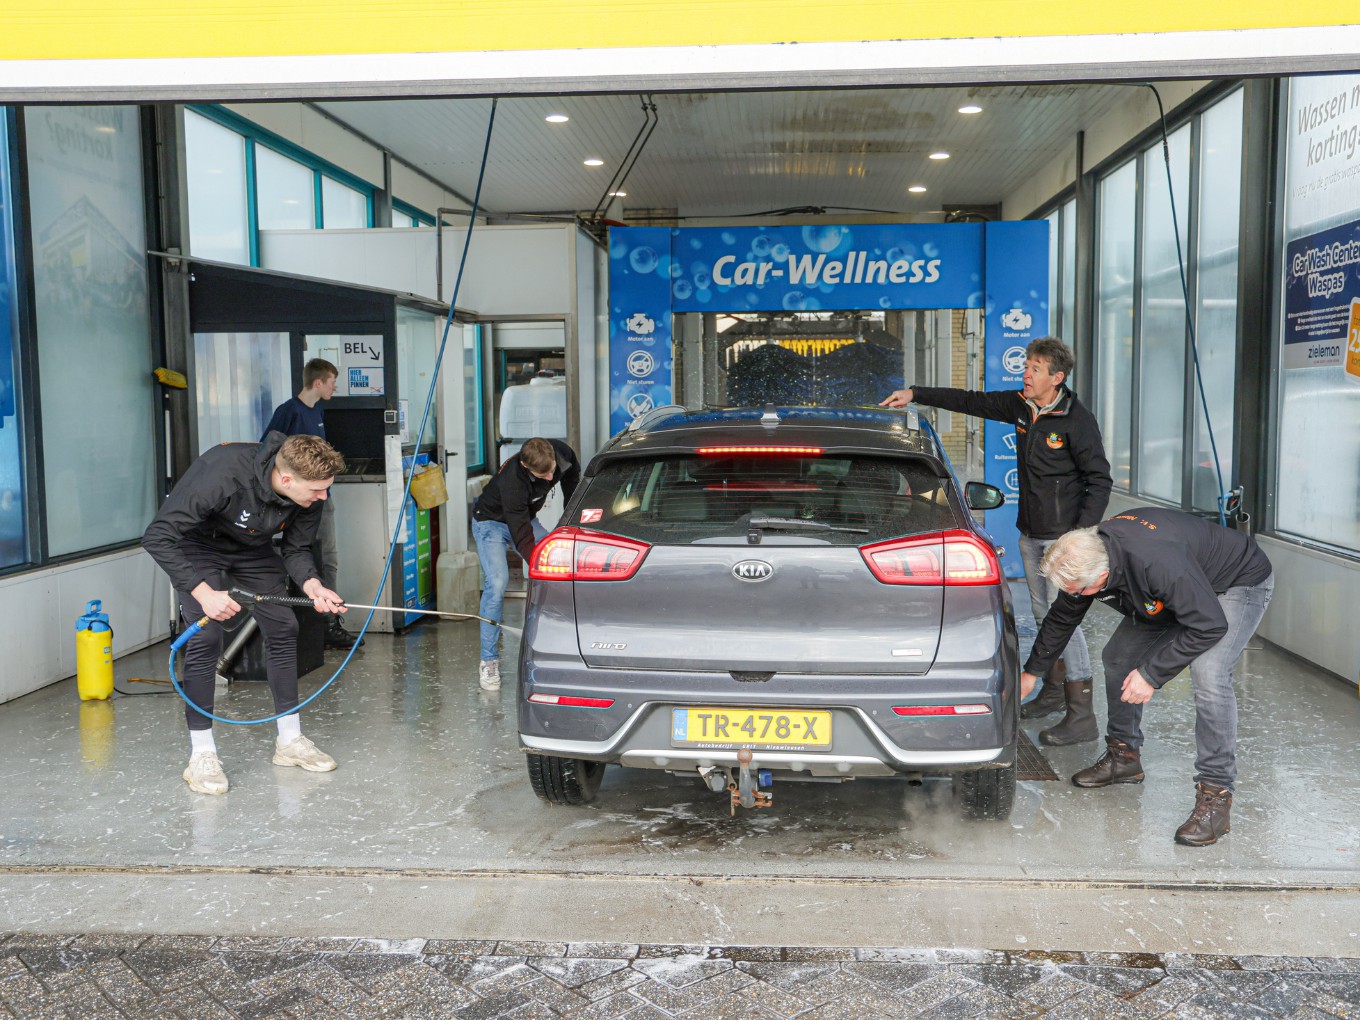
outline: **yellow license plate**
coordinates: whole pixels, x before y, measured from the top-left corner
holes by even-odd
[[[744,708],[673,708],[672,746],[727,748],[734,747],[825,747],[831,744],[832,717],[830,712],[771,709],[749,710]]]

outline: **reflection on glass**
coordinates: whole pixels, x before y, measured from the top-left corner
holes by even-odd
[[[466,453],[469,472],[486,468],[486,459],[482,427],[483,415],[482,340],[481,325],[470,325],[463,328],[463,365]]]
[[[1143,240],[1142,263],[1139,429],[1139,492],[1180,505],[1182,498],[1182,470],[1184,447],[1184,400],[1187,362],[1186,309],[1177,242],[1178,230],[1180,252],[1185,252],[1188,236],[1190,128],[1188,124],[1170,135],[1170,185],[1161,146],[1144,151]],[[1174,193],[1176,220],[1171,219]]]
[[[256,204],[259,229],[309,229],[315,226],[315,196],[313,171],[298,162],[257,144],[255,148],[256,178]]]
[[[0,568],[27,562],[28,557],[25,523],[22,430],[15,361],[18,345],[18,294],[14,251],[13,222],[8,202],[11,191],[11,169],[8,161],[9,131],[8,111],[0,107]]]
[[[323,175],[322,188],[323,226],[328,229],[345,228],[365,228],[369,226],[368,197],[364,194]]]
[[[1099,270],[1095,346],[1097,353],[1097,413],[1116,488],[1131,490],[1131,383],[1132,373],[1134,252],[1137,179],[1135,162],[1131,161],[1098,182],[1099,248],[1097,255]]]
[[[267,332],[263,333],[194,333],[195,359],[194,380],[200,453],[223,442],[257,442],[276,407],[293,395],[288,332]]]
[[[431,393],[438,340],[435,319],[431,313],[397,306],[397,357],[400,377],[399,396],[406,403],[408,416],[406,431],[411,437],[409,441],[421,445],[434,443],[438,410],[438,392],[436,387],[422,438],[418,442],[414,434]]]

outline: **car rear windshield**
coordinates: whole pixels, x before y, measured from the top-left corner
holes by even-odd
[[[761,531],[763,543],[820,543],[851,546],[951,528],[956,520],[945,485],[927,462],[902,458],[889,459],[855,455],[720,455],[618,460],[605,465],[589,483],[570,523],[662,545],[745,540],[752,530]]]

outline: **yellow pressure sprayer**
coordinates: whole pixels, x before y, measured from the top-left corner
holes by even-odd
[[[108,614],[101,612],[101,600],[92,600],[87,605],[86,613],[76,620],[76,636],[77,683],[79,696],[82,701],[109,699],[113,691],[114,679],[112,650],[113,636]]]

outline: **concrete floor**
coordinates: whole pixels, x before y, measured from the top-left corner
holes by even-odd
[[[1187,679],[1159,692],[1146,713],[1145,785],[1078,791],[1065,778],[1099,754],[1097,743],[1047,751],[1063,782],[1022,782],[1010,823],[964,823],[955,816],[944,781],[913,787],[890,780],[776,785],[773,809],[730,817],[725,801],[691,780],[611,769],[595,805],[574,810],[541,804],[532,794],[516,742],[513,686],[488,695],[476,685],[476,632],[471,624],[429,622],[405,636],[372,635],[333,689],[304,714],[304,731],[341,762],[337,772],[317,775],[269,764],[274,727],[218,727],[218,745],[233,788],[224,798],[195,796],[179,778],[187,753],[180,700],[170,695],[80,704],[70,680],[0,707],[0,930],[274,934],[849,946],[915,945],[1171,952],[1280,953],[1360,957],[1360,779],[1350,766],[1360,715],[1356,689],[1254,641],[1239,666],[1240,776],[1231,834],[1211,848],[1178,848],[1170,837],[1192,804],[1193,714]],[[218,701],[219,713],[242,718],[270,714],[264,685],[235,683]],[[167,677],[164,646],[118,661],[119,687],[144,690],[131,676]],[[1118,618],[1099,606],[1090,619],[1097,649]],[[329,669],[304,678],[304,694],[328,678]]]

